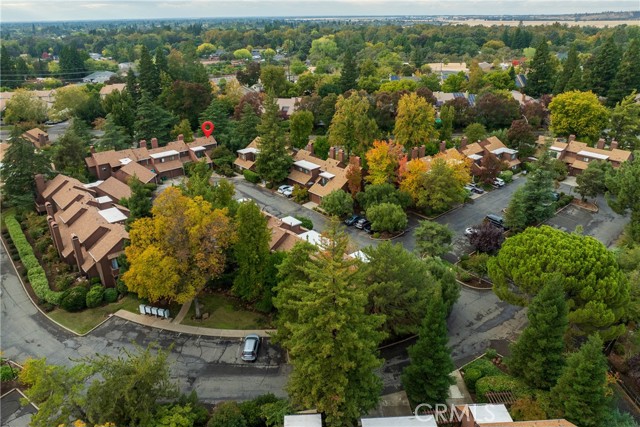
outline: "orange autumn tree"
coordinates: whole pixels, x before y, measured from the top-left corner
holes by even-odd
[[[199,197],[190,198],[182,194],[178,187],[168,187],[156,200],[152,209],[152,217],[139,219],[133,223],[130,232],[130,245],[124,250],[130,266],[129,270],[123,275],[123,279],[129,290],[153,302],[164,300],[182,304],[196,297],[209,279],[220,275],[223,271],[225,263],[225,250],[234,242],[235,234],[226,209],[213,209],[211,204]]]
[[[428,169],[427,162],[418,159],[414,159],[407,162],[407,158],[404,156],[400,166],[400,190],[410,195],[415,203],[418,199],[419,195],[422,190],[422,183],[424,174],[426,173]]]
[[[362,169],[359,164],[359,160],[354,157],[350,158],[350,163],[346,170],[345,174],[349,191],[354,199],[356,194],[361,191],[362,183]]]
[[[434,159],[444,159],[446,163],[453,171],[456,184],[463,186],[467,184],[471,181],[471,166],[472,162],[471,159],[454,149],[450,149],[442,153],[439,153],[434,156]]]
[[[398,176],[398,170],[400,162],[404,155],[402,146],[392,142],[375,140],[373,143],[373,147],[367,151],[366,156],[369,173],[366,178],[367,182],[374,185],[378,185],[386,183],[396,183]]]

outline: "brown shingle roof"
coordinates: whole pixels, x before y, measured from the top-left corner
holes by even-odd
[[[157,172],[164,172],[177,169],[182,169],[183,167],[183,163],[179,160],[170,160],[172,161],[160,162],[156,162],[154,165]]]
[[[239,157],[234,160],[234,165],[235,165],[243,169],[247,169],[248,170],[252,168],[255,164],[255,161],[245,160]]]
[[[335,176],[322,185],[322,177],[318,177],[309,189],[309,193],[317,195],[322,198],[334,190],[342,189],[347,184],[346,172],[346,168],[342,166],[338,160],[329,158],[325,160],[320,159],[307,150],[301,149],[294,156],[295,161],[305,160],[319,165],[322,172],[327,172]],[[298,182],[302,179],[298,174],[304,175],[310,179],[310,176],[294,170],[293,169],[288,178]]]
[[[475,154],[481,154],[483,153],[483,149],[481,145],[479,143],[475,142],[470,144],[464,149],[460,151],[466,156],[469,156]]]
[[[97,186],[102,192],[111,197],[114,201],[118,201],[122,199],[131,197],[131,190],[129,186],[113,177],[109,177],[109,178]]]
[[[100,95],[103,96],[110,94],[115,91],[121,91],[121,92],[126,88],[126,84],[122,83],[118,83],[116,84],[112,84],[103,86],[100,91]]]
[[[135,162],[130,162],[130,163],[121,168],[120,171],[131,177],[135,175],[140,181],[144,183],[148,183],[154,180],[157,175],[148,169],[141,165]]]

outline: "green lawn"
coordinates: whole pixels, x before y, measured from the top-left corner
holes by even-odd
[[[117,302],[96,308],[92,309],[86,309],[83,311],[75,313],[70,313],[58,307],[47,315],[57,322],[79,334],[83,334],[89,331],[103,321],[110,314],[122,309],[136,313],[138,313],[138,306],[140,302],[135,296],[129,295]]]
[[[195,316],[195,309],[193,304],[182,322],[183,325],[197,326],[221,329],[261,329],[270,328],[270,323],[269,318],[259,313],[245,310],[233,299],[221,294],[209,294],[199,297],[198,301],[202,305],[201,314],[208,313],[210,318],[203,320],[196,320],[192,318]]]

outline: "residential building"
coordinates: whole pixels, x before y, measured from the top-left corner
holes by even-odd
[[[293,98],[277,98],[276,101],[280,112],[283,116],[290,117],[293,113],[297,111],[298,107],[298,104],[302,98],[296,97]],[[264,106],[260,106],[263,113],[265,111]],[[262,89],[258,90],[257,89],[254,91],[262,91]]]
[[[74,178],[58,175],[48,182],[40,173],[35,178],[37,192],[36,207],[39,212],[46,212],[49,228],[54,245],[60,256],[67,263],[78,268],[80,272],[90,278],[98,277],[105,286],[112,287],[116,285],[119,269],[117,258],[124,252],[124,245],[129,236],[123,225],[129,214],[127,209],[117,204],[118,194],[124,190],[119,186],[120,182],[114,179],[90,184],[84,184]]]
[[[260,137],[256,137],[248,146],[244,148],[237,151],[237,157],[234,162],[234,166],[239,172],[243,172],[245,170],[255,171],[255,164],[259,151]]]
[[[33,144],[37,149],[41,149],[50,144],[49,138],[48,134],[44,131],[38,128],[33,128],[23,133],[22,137]]]
[[[267,226],[271,232],[270,249],[272,251],[288,251],[292,249],[295,244],[301,240],[300,235],[306,232],[307,230],[301,227],[302,222],[293,217],[289,216],[280,219],[266,212],[262,212],[267,218]]]
[[[29,94],[36,97],[45,102],[48,108],[52,108],[55,98],[55,90],[35,90],[33,91],[28,91]],[[7,101],[17,92],[0,92],[0,112],[5,111]]]
[[[323,425],[322,421],[321,414],[303,414],[299,415],[286,415],[284,418],[284,427],[322,427]]]
[[[521,162],[518,158],[518,151],[507,147],[496,137],[492,136],[480,141],[469,144],[467,138],[463,136],[459,149],[460,152],[472,160],[472,165],[471,169],[472,175],[477,176],[482,174],[483,170],[482,162],[485,157],[495,155],[499,160],[503,162],[508,169],[515,170],[520,166]]]
[[[311,141],[305,149],[301,149],[296,152],[293,157],[294,162],[290,173],[287,178],[288,184],[303,186],[308,188],[310,200],[315,203],[320,204],[326,195],[335,190],[347,190],[347,184],[348,182],[346,174],[347,162],[347,157],[344,150],[331,147],[329,151],[329,157],[325,160],[315,156],[313,152],[313,144]],[[360,157],[354,157],[353,162],[360,168]]]
[[[548,420],[528,421],[514,422],[504,404],[468,404],[470,405],[458,406],[456,412],[460,415],[461,427],[578,427],[573,424],[563,419]]]
[[[82,79],[82,83],[106,83],[110,78],[116,74],[116,73],[109,71],[97,71],[90,74]]]
[[[133,62],[122,62],[124,63],[119,63],[118,66],[119,71],[123,72],[127,72],[135,68],[135,63]]]
[[[209,164],[213,163],[209,156],[211,151],[218,145],[214,137],[200,137],[189,143],[185,143],[181,134],[176,141],[169,142],[166,146],[160,147],[156,138],[152,138],[149,148],[145,140],[140,141],[138,148],[127,149],[118,151],[112,150],[97,153],[92,147],[90,157],[84,159],[91,174],[103,181],[112,175],[125,182],[135,174],[144,182],[153,182],[158,183],[164,180],[185,175],[184,167],[186,163],[199,161],[203,159]],[[143,168],[149,172],[143,172]]]
[[[106,85],[100,89],[100,97],[103,98],[115,91],[119,91],[122,92],[126,88],[126,84],[124,83],[119,83],[115,84],[112,84]]]
[[[398,427],[438,427],[435,417],[432,415],[421,415],[417,416],[392,417],[368,418],[362,418],[361,423],[362,427],[391,427],[389,426]]]
[[[602,138],[597,142],[595,147],[590,147],[587,143],[575,141],[575,135],[570,135],[566,142],[558,139],[552,140],[549,147],[549,151],[552,157],[562,160],[568,167],[569,174],[574,176],[579,174],[588,167],[588,162],[597,160],[609,162],[613,168],[618,168],[622,163],[633,159],[632,152],[618,148],[618,142],[614,140],[610,143],[608,148],[605,148],[606,141]],[[546,145],[548,140],[543,136],[539,136],[538,143],[541,151]]]
[[[432,72],[439,76],[442,81],[446,80],[447,77],[452,74],[456,74],[463,71],[466,76],[469,72],[469,70],[465,63],[427,63]]]

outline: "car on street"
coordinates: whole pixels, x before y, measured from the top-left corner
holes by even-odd
[[[352,226],[356,224],[362,217],[358,215],[352,215],[352,216],[348,218],[344,221],[345,225],[350,226]]]
[[[509,228],[505,226],[504,218],[498,215],[493,214],[489,214],[485,217],[485,221],[487,221],[499,228],[506,230]]]
[[[245,336],[243,340],[243,347],[241,358],[244,361],[248,362],[252,362],[256,360],[258,355],[258,352],[261,340],[259,336],[255,334],[250,334]]]
[[[363,229],[365,225],[370,224],[368,225],[372,224],[364,217],[362,218],[356,222],[355,227],[359,229]]]
[[[464,232],[465,236],[470,236],[476,233],[477,231],[477,229],[473,227],[467,227]]]
[[[505,185],[505,181],[503,179],[499,178],[495,178],[492,183],[494,187],[498,187],[496,188],[502,187]]]
[[[470,183],[466,185],[465,184],[464,189],[472,193],[478,194],[482,194],[485,192],[482,188],[478,186],[474,183]]]
[[[373,228],[372,230],[372,226],[371,222],[366,222],[362,229],[369,234],[373,234],[374,232]]]
[[[282,185],[278,188],[277,193],[281,194],[286,197],[290,198],[292,195],[293,189],[294,187],[290,185]]]

